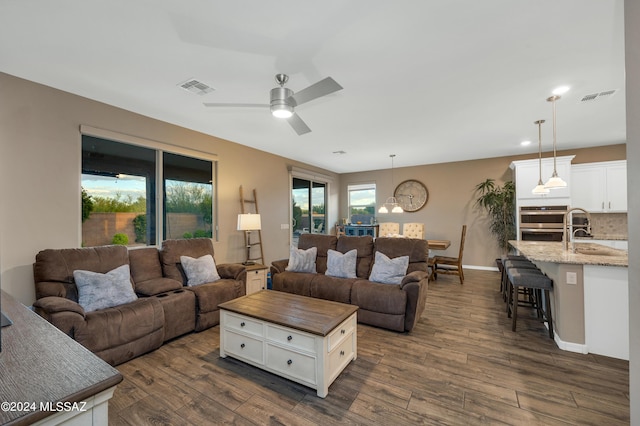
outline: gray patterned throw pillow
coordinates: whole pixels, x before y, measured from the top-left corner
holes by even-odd
[[[343,254],[337,250],[328,249],[327,268],[325,275],[343,278],[356,278],[357,249],[353,249]]]
[[[183,269],[187,277],[187,286],[195,286],[216,281],[221,278],[217,271],[214,258],[209,254],[196,259],[188,256],[181,256],[180,258]]]
[[[375,255],[374,264],[369,279],[370,281],[388,284],[400,284],[407,271],[409,262],[409,256],[402,256],[391,259],[381,252],[377,251]]]
[[[121,305],[135,301],[137,297],[130,281],[130,272],[129,265],[125,264],[104,274],[83,270],[74,270],[73,275],[78,291],[78,302],[83,308],[87,312],[108,308]]]
[[[316,265],[317,247],[312,247],[306,250],[291,247],[290,252],[290,256],[287,267],[286,266],[285,271],[314,273],[316,272]]]

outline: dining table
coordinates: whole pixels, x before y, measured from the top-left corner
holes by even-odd
[[[448,249],[451,244],[451,240],[427,239],[428,245],[430,250],[444,250]]]

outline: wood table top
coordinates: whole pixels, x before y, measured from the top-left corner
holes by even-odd
[[[9,424],[13,425],[30,424],[52,413],[39,410],[40,403],[53,402],[80,402],[121,382],[123,378],[119,372],[41,317],[2,291],[0,297],[2,310],[14,323],[0,330],[2,342],[0,356],[0,401],[9,401],[35,403],[36,410],[30,410],[21,412],[0,410],[0,425]]]
[[[451,242],[448,240],[435,240],[429,239],[427,240],[429,247],[429,249],[434,250],[445,250],[450,246]]]
[[[220,304],[219,308],[265,321],[317,335],[326,336],[341,323],[358,310],[357,306],[315,298],[302,296],[274,290],[264,290]]]

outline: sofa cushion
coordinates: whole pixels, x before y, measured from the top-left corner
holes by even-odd
[[[375,259],[369,280],[375,282],[387,284],[400,284],[407,272],[407,268],[409,263],[409,256],[402,256],[391,259],[383,253],[378,251],[375,255]]]
[[[181,282],[186,286],[187,279],[182,268],[180,260],[180,256],[187,256],[197,258],[209,254],[215,259],[213,245],[211,240],[207,238],[194,238],[192,239],[180,239],[166,240],[162,242],[162,247],[160,251],[160,255],[164,276]]]
[[[375,241],[375,252],[380,251],[390,258],[394,258],[407,255],[409,256],[409,264],[407,270],[408,274],[414,271],[428,271],[428,244],[426,240],[407,238],[377,238]]]
[[[287,292],[304,296],[310,296],[310,285],[312,280],[320,274],[314,273],[302,273],[285,271],[276,274],[272,276],[272,289],[274,290]]]
[[[401,290],[400,286],[377,283],[365,280],[357,280],[352,284],[351,303],[358,306],[362,309],[379,313],[399,315],[404,315],[406,310],[407,296],[406,292]]]
[[[64,297],[74,301],[78,302],[77,288],[74,282],[73,275],[74,270],[86,270],[94,272],[105,273],[125,264],[129,264],[128,251],[126,246],[114,245],[84,248],[62,249],[48,249],[40,251],[36,256],[34,267],[34,276],[37,299],[48,296]]]
[[[129,265],[123,265],[104,274],[82,270],[77,270],[72,273],[78,289],[79,298],[78,302],[83,308],[87,312],[103,309],[126,304],[135,301],[137,297],[131,284]]]
[[[343,254],[338,251],[329,249],[328,251],[327,264],[327,270],[324,275],[342,278],[356,278],[356,272],[357,250],[355,249],[349,251]]]
[[[155,278],[159,278],[163,276],[158,249],[154,247],[146,247],[142,248],[129,249],[129,256],[130,272],[136,286],[138,282],[147,281]]]
[[[353,249],[357,249],[356,274],[358,278],[368,278],[373,260],[374,244],[372,236],[341,236],[338,240],[336,250],[342,253],[345,253]]]
[[[298,248],[306,250],[312,247],[317,247],[316,264],[316,272],[323,274],[326,272],[327,266],[327,253],[329,249],[336,250],[338,238],[334,235],[318,234],[301,234],[298,243]],[[338,250],[344,253],[346,251]]]
[[[140,295],[145,296],[153,296],[170,291],[177,290],[183,288],[182,282],[171,279],[171,278],[160,277],[151,279],[145,281],[135,282],[135,292]]]
[[[305,272],[309,273],[316,272],[316,261],[317,249],[315,246],[308,249],[302,249],[291,247],[289,261],[286,270],[292,272]]]
[[[319,274],[315,274],[309,285],[310,296],[312,297],[349,304],[351,301],[351,289],[353,284],[358,278],[340,278]]]
[[[187,286],[194,286],[217,281],[221,278],[217,271],[214,259],[209,253],[196,259],[189,256],[181,256],[180,259],[183,269],[187,278]]]

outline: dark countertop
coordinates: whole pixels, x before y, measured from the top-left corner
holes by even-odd
[[[0,330],[2,342],[0,356],[0,402],[24,402],[35,403],[38,408],[40,403],[79,402],[114,386],[121,382],[123,378],[118,371],[3,291],[0,295],[1,309],[14,323]],[[21,412],[0,410],[0,424],[21,425],[31,424],[52,414],[38,410]]]

